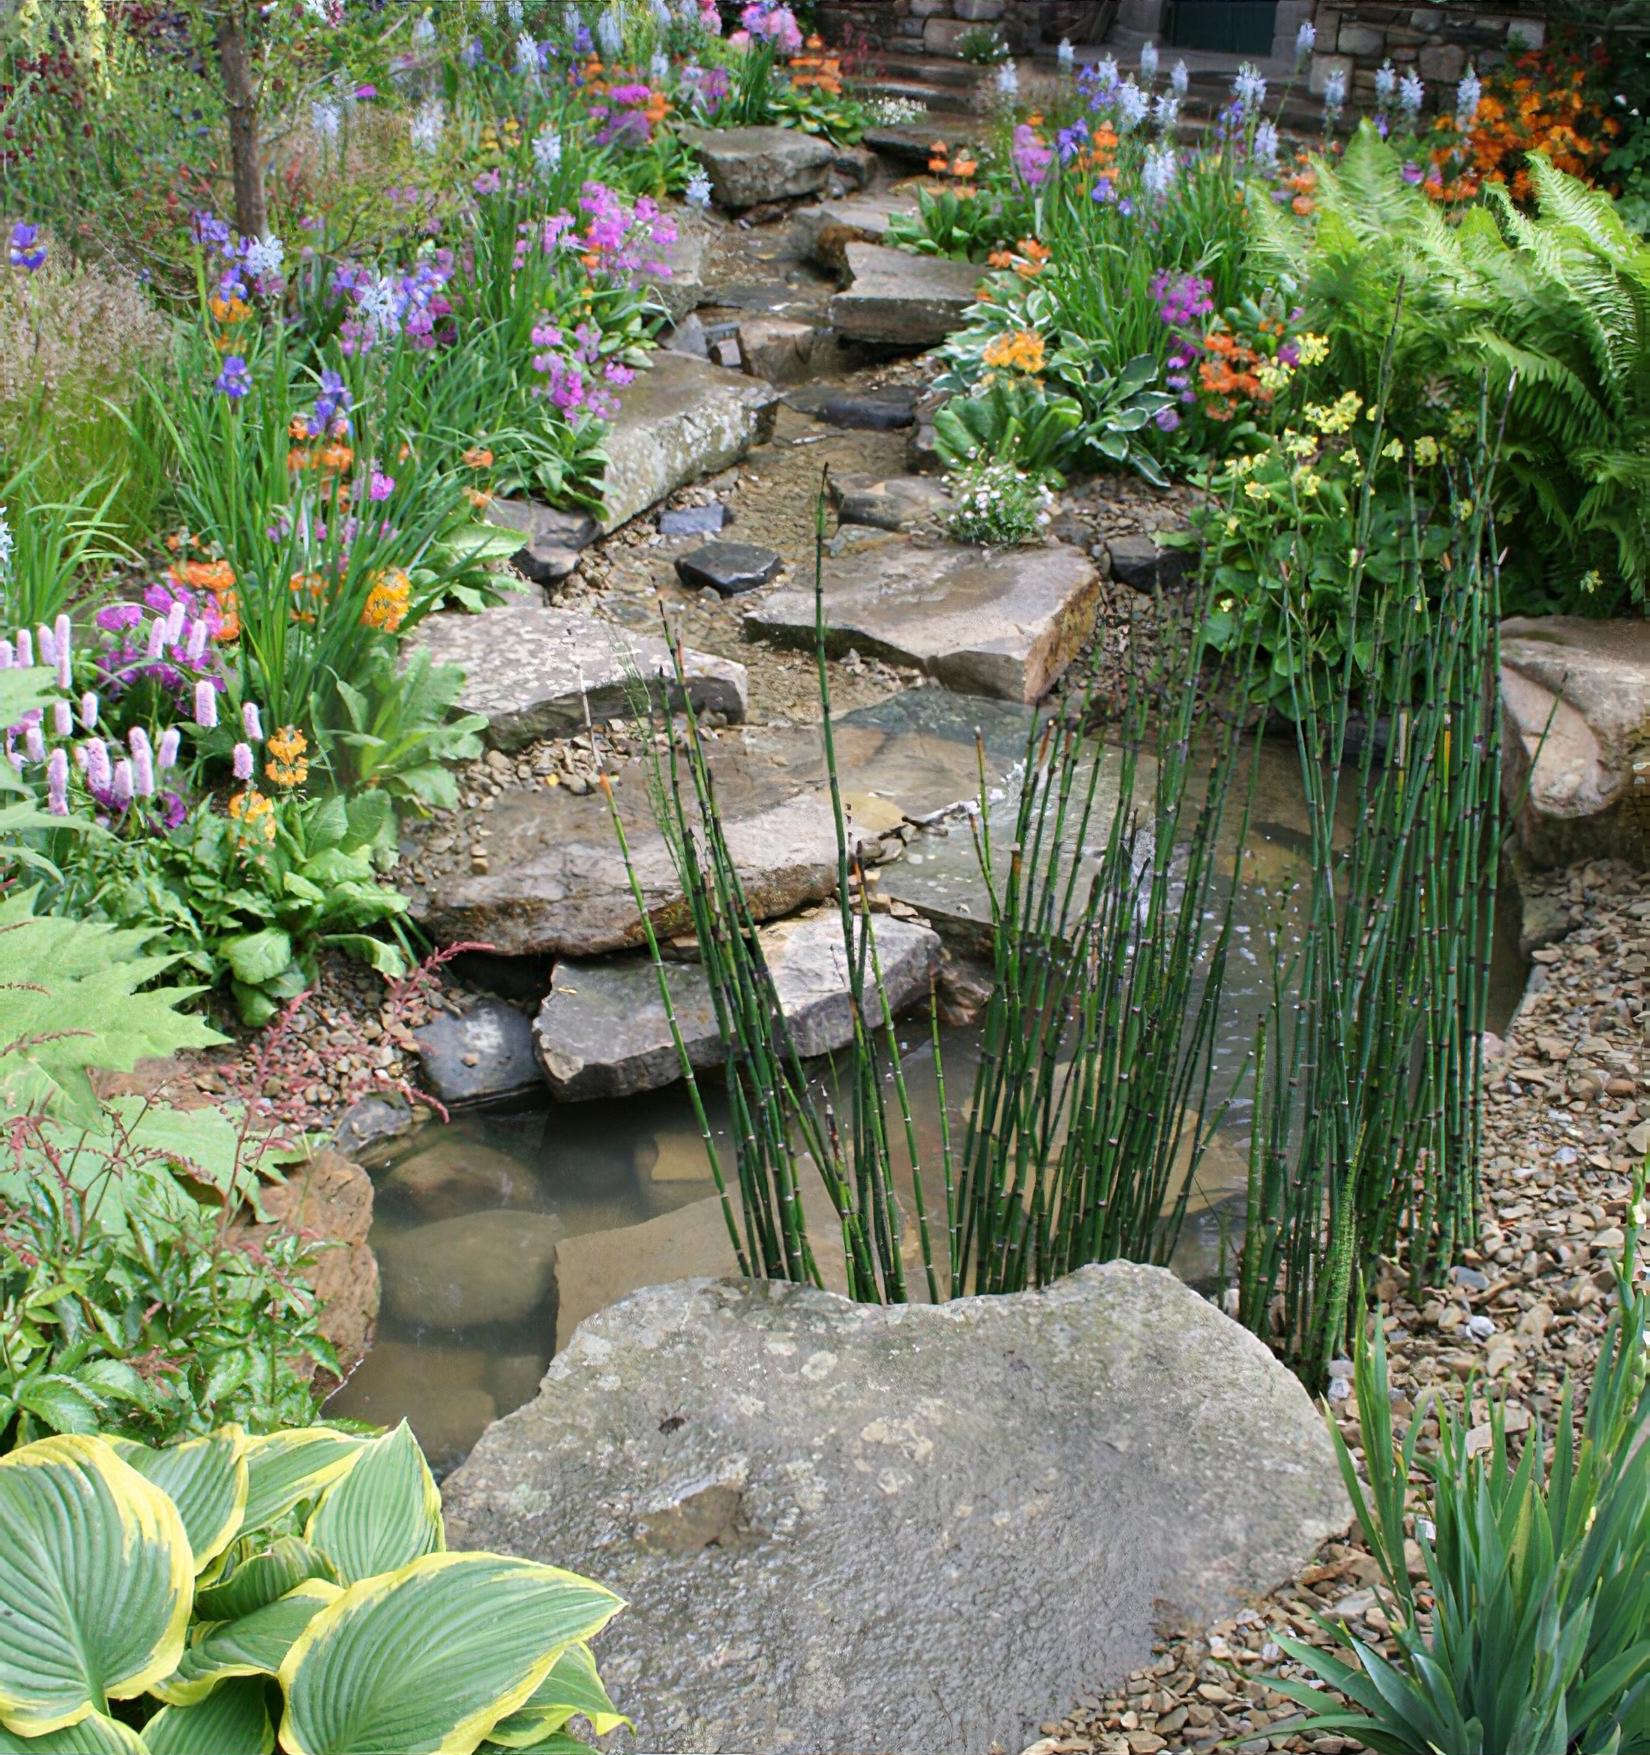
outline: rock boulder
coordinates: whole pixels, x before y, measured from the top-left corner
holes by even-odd
[[[841,334],[853,340],[909,349],[921,349],[939,345],[964,324],[966,310],[974,303],[983,272],[973,264],[936,257],[921,256],[876,244],[849,242],[844,252],[852,281],[848,288],[831,299],[829,310],[832,323]]]
[[[824,188],[835,151],[825,139],[774,125],[721,129],[683,128],[682,139],[699,159],[710,181],[716,205],[736,212],[770,202],[812,195]]]

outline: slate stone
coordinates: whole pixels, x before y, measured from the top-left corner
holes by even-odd
[[[847,244],[845,252],[852,283],[829,302],[830,322],[843,335],[855,340],[910,349],[936,347],[965,324],[967,310],[975,301],[982,270],[970,263],[917,255],[876,245],[855,242]]]
[[[924,476],[905,476],[876,480],[866,477],[831,477],[839,518],[844,525],[861,525],[892,532],[940,526],[954,509],[953,501],[940,482]]]
[[[846,247],[849,242],[885,243],[892,218],[916,215],[919,206],[914,196],[904,193],[863,195],[800,209],[792,221],[791,241],[796,253],[824,268],[842,272],[846,267]]]
[[[542,1071],[554,1096],[564,1100],[628,1095],[674,1083],[681,1076],[680,1062],[650,957],[587,963],[565,960],[556,965],[550,991],[532,1027]],[[832,911],[763,928],[757,936],[797,1050],[806,1058],[827,1053],[847,1043],[853,1035],[850,976],[840,916]],[[938,963],[939,939],[916,922],[885,917],[875,922],[875,940],[888,999],[896,1013],[926,994]],[[693,1065],[700,1070],[722,1065],[725,1054],[708,985],[700,963],[673,963],[665,969],[676,1021]]]
[[[894,386],[876,389],[860,390],[821,385],[790,391],[784,398],[788,405],[827,424],[847,429],[888,431],[904,429],[913,425],[918,392],[915,386]]]
[[[830,352],[830,341],[820,329],[806,321],[770,316],[753,316],[742,322],[736,335],[744,369],[753,376],[773,385],[800,384],[820,370],[816,357]]]
[[[814,194],[824,186],[835,151],[825,140],[783,127],[753,126],[727,129],[683,128],[680,137],[698,158],[710,180],[716,205],[737,212],[764,203]]]
[[[725,597],[755,590],[771,582],[783,567],[783,559],[777,552],[754,544],[721,541],[708,544],[674,561],[676,570],[683,583],[692,587],[713,589]]]
[[[708,226],[686,209],[679,209],[673,214],[677,227],[677,241],[662,253],[662,260],[670,274],[648,281],[645,286],[655,303],[663,307],[670,322],[679,325],[705,297],[705,268],[709,257],[711,236]]]
[[[1099,576],[1093,562],[1079,551],[1059,545],[992,552],[956,544],[919,545],[904,543],[826,560],[824,585],[827,645],[836,654],[850,649],[919,668],[954,690],[1026,702],[1040,700],[1092,634],[1098,604]],[[768,637],[788,644],[811,646],[815,637],[814,592],[797,586],[779,590],[745,614],[746,637]]]
[[[659,514],[658,527],[661,535],[671,536],[715,534],[723,529],[732,519],[726,504],[717,501],[706,505],[664,510]]]
[[[1081,1270],[1041,1291],[926,1305],[865,1306],[811,1287],[696,1279],[639,1291],[583,1322],[549,1369],[537,1399],[489,1429],[443,1491],[450,1546],[518,1554],[599,1578],[628,1601],[598,1646],[604,1678],[637,1727],[619,1746],[658,1752],[878,1750],[879,1755],[973,1755],[1028,1746],[1053,1703],[1114,1684],[1149,1658],[1160,1622],[1207,1627],[1293,1574],[1349,1517],[1325,1423],[1298,1382],[1261,1343],[1163,1269],[1115,1261]]]
[[[512,600],[477,613],[445,612],[426,618],[412,634],[406,650],[427,650],[437,662],[461,665],[466,677],[456,705],[487,720],[486,741],[507,752],[546,736],[577,732],[586,724],[586,707],[594,719],[630,716],[639,693],[674,709],[682,703],[670,656],[662,638],[637,632],[583,612]],[[730,724],[744,718],[747,678],[742,664],[690,650],[683,655],[687,691],[697,709],[720,712]]]
[[[544,586],[557,585],[578,568],[580,551],[594,541],[600,529],[596,519],[588,513],[560,511],[530,501],[495,497],[486,508],[485,519],[498,527],[520,532],[525,541],[512,560],[518,571],[534,583]]]
[[[1169,589],[1179,584],[1193,572],[1197,563],[1197,556],[1193,551],[1160,546],[1149,533],[1114,537],[1107,543],[1113,578],[1137,590]]]
[[[598,792],[576,797],[567,788],[513,783],[483,804],[407,827],[396,882],[409,898],[412,915],[437,942],[480,941],[506,956],[585,956],[639,946],[644,936],[605,798]],[[713,742],[711,762],[731,849],[756,919],[781,917],[835,892],[838,844],[828,801],[765,760],[749,758],[736,740]],[[638,757],[613,777],[614,794],[646,906],[661,936],[685,930],[692,922],[667,842],[656,826],[649,788],[650,764]],[[476,871],[470,848],[486,848],[486,870]]]
[[[613,531],[699,477],[731,466],[771,433],[778,396],[769,386],[682,353],[659,351],[621,394],[619,411],[603,442],[609,460],[604,479],[605,511],[600,530]]]
[[[515,1008],[495,999],[481,999],[462,1016],[440,1015],[414,1033],[427,1088],[448,1108],[493,1100],[537,1089],[539,1078],[532,1022]]]
[[[356,1100],[343,1114],[334,1131],[334,1143],[344,1155],[358,1157],[411,1131],[416,1123],[411,1107],[398,1093],[373,1093]]]
[[[564,1230],[560,1220],[546,1213],[513,1209],[494,1209],[469,1213],[375,1239],[382,1266],[388,1309],[398,1321],[413,1327],[466,1328],[524,1320],[545,1304],[554,1291],[556,1245]]]

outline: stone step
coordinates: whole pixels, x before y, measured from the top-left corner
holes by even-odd
[[[970,91],[981,83],[981,71],[972,64],[918,53],[905,53],[885,50],[870,57],[866,71],[854,79],[883,90],[889,81],[912,80],[953,90]]]
[[[424,650],[438,663],[460,664],[466,675],[456,706],[487,720],[486,739],[492,747],[509,752],[544,737],[578,733],[587,721],[631,716],[640,698],[675,712],[683,703],[665,641],[586,614],[528,601],[511,601],[477,613],[447,612],[427,617],[407,641],[407,652]],[[718,712],[731,724],[744,719],[747,687],[744,665],[690,650],[683,655],[688,694],[697,710]]]
[[[682,141],[696,154],[710,180],[716,205],[734,212],[771,202],[816,194],[826,183],[836,151],[827,140],[791,129],[763,126],[724,129],[686,127],[681,130]]]
[[[913,76],[894,79],[851,80],[846,83],[856,95],[866,98],[880,96],[913,99],[925,105],[932,112],[947,112],[955,110],[959,94],[955,88],[949,88]]]
[[[952,149],[963,144],[978,146],[986,137],[989,128],[980,113],[957,110],[933,110],[919,123],[871,127],[862,142],[878,153],[900,163],[927,167],[935,140],[944,140]]]
[[[919,207],[915,196],[909,192],[878,192],[799,209],[791,223],[791,240],[798,253],[820,266],[840,271],[847,267],[846,247],[849,242],[884,243],[893,217],[915,215]]]
[[[967,311],[974,304],[982,272],[976,265],[932,256],[920,256],[880,245],[851,242],[844,248],[851,284],[829,302],[830,320],[839,333],[853,340],[912,349],[935,347],[964,324]]]

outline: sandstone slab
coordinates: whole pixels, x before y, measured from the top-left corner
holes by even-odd
[[[683,698],[664,639],[628,629],[586,613],[531,602],[509,601],[477,613],[445,612],[427,618],[413,633],[411,647],[427,649],[437,662],[458,664],[466,674],[457,707],[487,720],[486,740],[497,749],[514,750],[542,737],[575,733],[585,727],[587,710],[597,720],[631,715],[639,698],[677,710]],[[715,710],[731,723],[744,718],[747,686],[745,667],[735,662],[689,650],[684,656],[686,692],[699,711]]]
[[[603,1676],[638,1724],[630,1747],[660,1752],[877,1750],[880,1755],[975,1755],[1027,1746],[1049,1704],[1118,1679],[1150,1656],[1154,1627],[1164,1617],[1206,1626],[1292,1573],[1348,1516],[1325,1424],[1296,1380],[1256,1340],[1164,1270],[1119,1262],[1084,1269],[1041,1292],[889,1308],[857,1305],[824,1291],[756,1282],[694,1280],[638,1292],[584,1323],[549,1369],[537,1400],[491,1428],[444,1490],[450,1543],[529,1556],[601,1578],[630,1604],[602,1639]]]
[[[813,195],[825,186],[835,152],[826,140],[797,131],[771,125],[724,129],[686,128],[681,131],[684,142],[698,158],[710,180],[716,205],[738,212],[764,203]]]
[[[879,245],[851,242],[844,247],[852,285],[832,298],[829,308],[831,322],[842,335],[854,340],[913,349],[937,346],[964,324],[966,313],[975,300],[982,272],[970,263],[917,255]]]
[[[908,193],[876,193],[815,205],[800,210],[792,222],[791,241],[797,253],[819,265],[839,272],[846,267],[846,250],[849,243],[885,244],[894,217],[914,217],[918,211],[917,199]]]
[[[554,1291],[556,1246],[565,1229],[559,1220],[548,1214],[526,1210],[494,1209],[467,1213],[397,1233],[380,1241],[390,1312],[402,1325],[417,1328],[461,1329],[523,1320],[542,1306]]]
[[[1092,633],[1099,600],[1099,572],[1086,554],[1062,544],[1000,552],[944,543],[936,546],[898,545],[828,560],[823,578],[828,644],[835,653],[850,649],[919,668],[956,691],[1036,702],[1063,672]],[[816,613],[812,589],[790,588],[777,591],[745,615],[746,634],[793,644],[812,645]]]
[[[1613,855],[1650,867],[1650,622],[1640,617],[1601,622],[1578,617],[1512,618],[1502,626],[1500,687],[1505,735],[1504,785],[1510,802],[1523,798],[1516,827],[1525,850],[1540,864],[1563,864],[1585,858]]]
[[[609,459],[604,479],[603,532],[612,532],[699,476],[729,467],[771,431],[777,395],[769,386],[683,353],[661,350],[621,393],[619,412],[603,443]]]
[[[651,959],[644,957],[594,963],[558,962],[548,995],[533,1027],[543,1071],[553,1094],[562,1099],[624,1096],[674,1083],[681,1075],[679,1058]],[[762,929],[758,936],[782,1011],[800,1055],[813,1057],[843,1046],[853,1035],[850,969],[839,915],[833,910]],[[874,937],[889,1002],[897,1012],[926,994],[938,962],[939,942],[934,933],[912,921],[884,918],[875,922]],[[676,1020],[692,1063],[700,1069],[722,1065],[725,1053],[708,985],[699,963],[672,963],[665,970]]]
[[[905,531],[936,528],[944,522],[955,506],[942,484],[926,476],[908,475],[877,480],[857,476],[833,477],[831,484],[841,522],[889,531]]]

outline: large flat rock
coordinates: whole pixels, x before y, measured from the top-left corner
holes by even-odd
[[[586,956],[640,946],[645,937],[606,801],[599,792],[575,797],[567,788],[512,784],[487,803],[408,827],[396,882],[408,893],[414,917],[436,941],[488,943],[502,955]],[[834,892],[837,876],[836,832],[828,799],[800,790],[784,771],[730,741],[713,746],[711,759],[730,847],[756,919],[777,918]],[[656,825],[649,789],[650,765],[641,758],[626,765],[612,781],[645,904],[658,932],[668,935],[691,927],[691,918],[668,844]]]
[[[917,197],[908,192],[876,192],[800,209],[791,222],[791,239],[797,253],[823,267],[835,270],[845,265],[848,243],[884,244],[893,218],[914,216],[918,211]]]
[[[778,395],[769,385],[686,354],[661,349],[620,396],[619,412],[603,443],[609,460],[604,480],[605,511],[600,529],[611,532],[700,476],[731,466],[771,431]]]
[[[638,1292],[586,1321],[550,1367],[537,1400],[490,1428],[444,1490],[450,1545],[531,1556],[599,1578],[629,1601],[600,1644],[603,1675],[638,1728],[624,1746],[651,1751],[972,1755],[1027,1746],[1042,1715],[1149,1659],[1154,1628],[1165,1617],[1206,1626],[1291,1574],[1348,1516],[1325,1424],[1296,1380],[1256,1340],[1164,1270],[1119,1262],[1084,1269],[1041,1292],[889,1308],[853,1304],[826,1291],[755,1282],[693,1280]]]
[[[877,244],[847,242],[844,252],[853,284],[833,297],[828,308],[832,325],[843,335],[854,340],[908,348],[925,348],[939,345],[964,324],[967,309],[975,302],[982,271],[975,265],[937,257],[921,256]]]
[[[681,707],[684,690],[678,685],[664,639],[626,629],[592,615],[533,602],[509,601],[475,614],[449,611],[426,618],[412,635],[412,644],[428,650],[437,662],[459,664],[466,678],[456,705],[487,720],[487,742],[509,751],[540,738],[576,732],[586,724],[586,708],[595,720],[631,716],[641,699],[673,709]],[[685,691],[699,710],[715,710],[731,723],[744,718],[747,691],[745,667],[735,662],[689,650],[684,655]]]
[[[719,129],[687,127],[680,131],[684,142],[697,156],[711,182],[713,198],[721,208],[738,211],[769,202],[816,194],[826,183],[836,151],[827,140],[775,125]]]
[[[958,545],[891,544],[826,561],[824,583],[828,644],[836,654],[851,649],[922,669],[954,690],[1032,703],[1045,694],[1081,649],[1093,630],[1099,599],[1100,576],[1089,557],[1064,545],[993,551]],[[746,614],[745,633],[806,646],[814,641],[815,611],[813,590],[795,587],[779,590]]]
[[[533,1025],[540,1062],[553,1095],[565,1099],[623,1096],[673,1083],[681,1076],[680,1062],[651,958],[638,957],[591,963],[563,960],[555,966],[551,989]],[[806,1058],[826,1053],[847,1043],[854,1033],[849,964],[840,915],[834,910],[764,928],[757,935],[797,1050]],[[874,939],[888,1001],[897,1013],[926,994],[938,965],[939,939],[916,922],[882,917],[874,922]],[[700,963],[671,963],[665,971],[676,1021],[693,1066],[702,1069],[722,1065],[725,1053],[708,984]]]
[[[1641,617],[1601,622],[1577,617],[1511,618],[1502,626],[1500,687],[1505,733],[1504,783],[1509,801],[1521,800],[1517,827],[1526,851],[1542,864],[1564,864],[1582,858],[1613,855],[1650,867],[1650,622]]]

